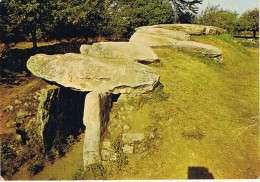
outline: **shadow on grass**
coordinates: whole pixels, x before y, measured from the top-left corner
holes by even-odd
[[[22,82],[26,80],[28,76],[28,73],[24,71],[21,73],[9,72],[11,71],[4,71],[6,72],[2,72],[0,83],[0,85],[5,85],[5,87],[9,88],[13,88],[13,86],[19,86]]]
[[[209,172],[207,168],[203,167],[188,167],[188,179],[214,179],[214,175],[213,177],[212,173]]]

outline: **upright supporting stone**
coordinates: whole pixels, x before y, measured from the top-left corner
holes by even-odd
[[[100,136],[104,130],[105,126],[109,119],[109,114],[111,107],[112,100],[111,98],[111,94],[107,93],[102,93],[92,92],[88,94],[87,93],[85,100],[84,111],[83,122],[86,127],[85,134],[83,149],[83,157],[84,167],[88,166],[86,165],[97,163],[101,163],[100,146]]]

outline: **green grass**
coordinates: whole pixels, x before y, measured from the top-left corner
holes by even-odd
[[[138,97],[130,103],[118,104],[126,109],[122,111],[115,105],[111,113],[111,122],[108,130],[112,138],[122,134],[118,131],[114,136],[114,121],[122,125],[126,123],[131,127],[130,132],[142,132],[148,135],[151,131],[147,128],[153,128],[159,137],[154,141],[153,148],[146,156],[141,159],[137,155],[129,157],[129,163],[122,171],[114,175],[110,179],[187,179],[187,173],[188,167],[197,166],[206,166],[216,179],[258,178],[259,172],[259,131],[258,122],[259,116],[258,65],[258,48],[246,48],[237,43],[235,39],[227,35],[211,36],[194,37],[196,41],[212,45],[223,50],[224,60],[221,64],[199,56],[177,51],[169,48],[158,48],[154,50],[162,62],[158,65],[151,65],[159,74],[162,85],[149,95]],[[132,102],[141,103],[136,105],[131,113],[127,111]],[[123,121],[120,116],[126,116]]]

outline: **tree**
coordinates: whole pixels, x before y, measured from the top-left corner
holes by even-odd
[[[208,5],[201,13],[196,20],[196,23],[206,25],[216,26],[227,30],[228,32],[233,33],[237,30],[236,29],[238,22],[238,14],[235,12],[234,12],[227,10],[220,9],[219,6],[214,6]]]
[[[241,17],[239,19],[239,24],[240,30],[244,30],[253,31],[253,35],[255,39],[256,37],[256,32],[259,31],[259,9],[255,8],[257,9],[247,11],[241,15]]]
[[[1,39],[6,42],[15,40],[20,41],[25,39],[29,39],[33,41],[33,47],[37,48],[37,41],[50,38],[54,39],[58,39],[85,36],[83,37],[95,36],[102,33],[104,19],[106,18],[106,8],[109,0],[2,0],[0,10],[1,8],[0,18],[1,16],[0,27],[4,29],[1,33]]]
[[[125,28],[126,31],[124,32],[126,36],[132,35],[132,34],[137,27],[150,25],[168,23],[173,23],[174,19],[174,13],[169,3],[163,0],[145,0],[147,1],[139,0],[120,0],[116,1],[113,1],[115,11],[114,12],[115,15],[119,15],[117,20],[115,21],[123,21]]]
[[[5,11],[2,15],[1,11],[1,15],[5,22],[5,35],[9,36],[10,38],[10,35],[15,34],[16,39],[18,37],[19,33],[25,35],[22,37],[31,37],[33,43],[33,47],[36,48],[37,46],[37,36],[41,36],[40,34],[41,32],[45,32],[51,24],[49,23],[51,18],[48,6],[49,5],[48,0],[5,0],[0,2],[2,7]]]
[[[176,22],[185,23],[191,23],[191,19],[195,17],[195,16],[198,12],[198,9],[197,4],[202,4],[202,1],[204,0],[168,0],[171,4],[174,10],[175,14],[175,20]]]
[[[106,12],[106,8],[108,4],[108,0],[57,0],[52,3],[51,7],[52,11],[52,15],[54,18],[55,29],[54,31],[56,36],[70,37],[71,36],[78,36],[91,37],[96,36],[102,33],[102,25],[105,20],[104,20]]]

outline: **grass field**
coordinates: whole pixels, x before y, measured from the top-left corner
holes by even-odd
[[[164,86],[163,90],[168,99],[158,100],[158,95],[149,100],[136,111],[132,112],[127,122],[131,127],[131,123],[147,126],[152,125],[157,128],[157,134],[162,137],[154,145],[155,150],[142,159],[133,157],[131,158],[128,166],[112,179],[187,179],[188,167],[206,167],[213,175],[215,179],[228,179],[259,178],[259,111],[258,54],[258,49],[254,48],[247,49],[235,42],[234,39],[227,35],[216,36],[194,37],[196,41],[213,45],[223,50],[224,62],[219,64],[198,56],[175,51],[171,49],[154,49],[161,60],[161,64],[152,66],[159,74],[161,78],[161,82]],[[140,126],[136,127],[140,130]]]
[[[107,131],[104,138],[112,140],[121,136],[123,131],[122,127],[126,124],[130,127],[129,133],[144,133],[147,137],[151,132],[156,135],[155,139],[144,143],[148,149],[143,155],[128,154],[128,164],[118,170],[108,165],[104,165],[105,173],[98,177],[86,176],[82,179],[187,179],[189,167],[206,167],[215,179],[242,179],[259,178],[259,58],[259,48],[247,48],[240,45],[230,35],[221,35],[217,36],[209,36],[193,37],[193,40],[215,46],[223,51],[224,59],[223,63],[217,63],[212,60],[193,54],[180,52],[169,48],[154,48],[154,50],[162,62],[149,65],[159,73],[162,86],[150,94],[120,101],[113,106]],[[43,180],[54,179],[73,179],[73,175],[79,169],[79,165],[71,165],[76,159],[80,161],[82,153],[82,139],[80,144],[76,145],[65,155],[64,159],[59,159],[52,164],[45,167],[42,172],[32,178],[26,177],[22,170],[15,175],[13,179],[39,179]],[[60,160],[67,161],[62,165],[66,172],[66,177],[62,178],[63,174],[60,170]]]

